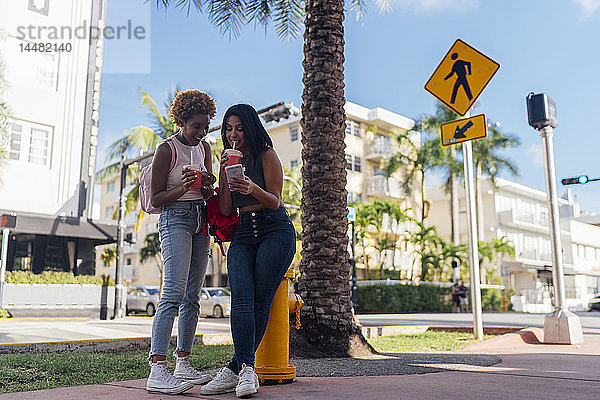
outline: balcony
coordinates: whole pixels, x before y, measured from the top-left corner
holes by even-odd
[[[393,178],[387,178],[382,175],[376,175],[367,177],[366,182],[366,195],[374,197],[388,197],[401,198],[405,197],[402,192],[400,183],[397,179]]]
[[[393,155],[393,149],[391,143],[388,141],[375,140],[374,142],[367,144],[365,159],[378,162],[384,159],[389,158]]]

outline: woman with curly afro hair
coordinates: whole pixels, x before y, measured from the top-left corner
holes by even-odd
[[[159,220],[159,230],[162,257],[164,262],[164,281],[163,292],[158,305],[152,328],[151,348],[149,356],[151,371],[147,381],[147,390],[151,392],[178,394],[190,389],[196,384],[203,384],[211,379],[210,375],[199,373],[189,362],[199,314],[199,293],[204,281],[207,266],[210,238],[206,238],[203,231],[202,210],[204,200],[212,194],[215,177],[212,173],[210,145],[204,139],[208,132],[210,120],[216,115],[215,101],[206,93],[196,90],[189,90],[177,94],[171,106],[170,119],[180,128],[178,132],[163,142],[156,150],[152,164],[151,187],[151,200],[153,207],[162,208]],[[173,375],[168,371],[166,358],[175,315],[179,315],[178,326],[177,347],[174,353],[176,364]]]

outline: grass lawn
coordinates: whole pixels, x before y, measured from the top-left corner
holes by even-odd
[[[369,343],[379,352],[403,352],[426,351],[452,351],[461,349],[465,345],[476,342],[472,333],[447,332],[443,331],[427,331],[423,333],[399,335],[395,336],[379,337],[368,339]],[[484,335],[484,340],[494,337],[496,335]]]
[[[94,384],[133,379],[146,378],[149,372],[149,366],[147,361],[148,351],[131,351],[118,353],[86,353],[82,352],[64,353],[8,354],[0,355],[0,393],[26,391],[62,387]],[[194,345],[191,362],[198,369],[213,369],[226,365],[229,361],[233,354],[233,345],[216,345],[212,346]],[[175,363],[172,354],[173,349],[169,349],[168,361]]]

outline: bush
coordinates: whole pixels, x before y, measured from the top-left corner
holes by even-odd
[[[45,271],[40,274],[35,274],[29,271],[6,271],[6,283],[17,284],[90,284],[103,285],[103,279],[101,276],[81,275],[76,276],[72,273],[68,272],[63,272]],[[114,280],[109,278],[108,286],[114,286]]]
[[[452,308],[450,288],[427,285],[406,285],[399,284],[395,285],[385,285],[359,286],[357,293],[358,310],[362,313],[375,312],[387,313],[414,312],[449,311]]]
[[[0,308],[0,319],[5,318],[10,318],[11,316],[7,310]]]
[[[504,289],[496,289],[484,288],[481,293],[482,309],[485,311],[500,311],[502,308],[502,300],[504,293]]]

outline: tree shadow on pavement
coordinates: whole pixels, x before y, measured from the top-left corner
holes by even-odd
[[[292,364],[297,366],[297,376],[304,377],[341,377],[364,376],[400,375],[435,373],[453,370],[470,370],[479,367],[485,367],[500,363],[501,359],[495,355],[479,354],[433,353],[382,353],[372,356],[357,358],[329,358],[292,360]]]

